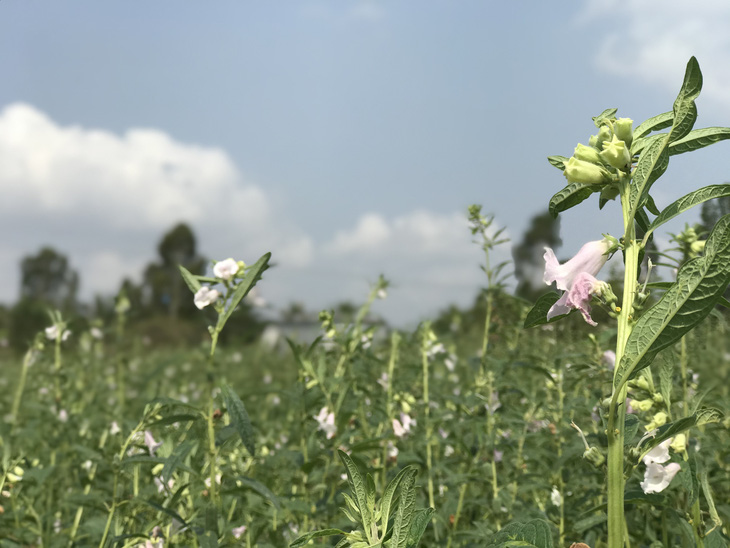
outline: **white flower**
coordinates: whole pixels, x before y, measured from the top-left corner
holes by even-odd
[[[111,435],[115,435],[121,432],[121,430],[117,422],[116,421],[112,421],[110,428],[110,433]]]
[[[381,288],[376,292],[376,297],[379,299],[384,300],[387,296],[387,292],[385,289]]]
[[[92,327],[90,330],[90,334],[94,339],[101,340],[103,337],[103,332],[97,327]]]
[[[64,423],[68,421],[68,413],[65,409],[61,409],[58,413],[58,417],[60,421]]]
[[[171,491],[174,485],[174,479],[172,478],[169,479],[166,485],[160,477],[154,476],[154,482],[158,489],[158,494],[166,490]]]
[[[58,325],[54,325],[47,328],[45,328],[45,332],[46,336],[49,340],[57,340],[59,333]],[[61,336],[61,341],[66,341],[71,334],[71,331],[67,330],[64,330]]]
[[[151,456],[155,456],[156,451],[164,442],[157,442],[150,431],[146,430],[144,433],[144,442],[148,449]]]
[[[220,485],[222,480],[222,476],[221,474],[217,474],[216,473],[215,478],[216,483]],[[204,481],[205,484],[207,488],[211,488],[211,482],[210,477],[206,477]]]
[[[658,493],[664,490],[669,485],[676,474],[682,467],[677,463],[671,463],[666,466],[653,462],[647,465],[644,478],[640,485],[645,494]]]
[[[203,286],[195,293],[194,298],[194,302],[196,307],[202,310],[205,307],[213,303],[219,298],[220,294],[217,290],[211,289],[207,286]]]
[[[558,489],[554,486],[553,487],[551,493],[551,503],[555,506],[560,507],[562,503],[562,497]]]
[[[416,420],[412,419],[408,414],[401,412],[400,415],[400,421],[397,419],[393,419],[392,424],[393,430],[396,437],[401,438],[410,433],[412,427],[416,425]]]
[[[238,264],[232,257],[227,259],[216,263],[213,268],[213,272],[216,277],[221,279],[227,281],[231,280],[236,273],[238,272],[239,268]]]
[[[444,450],[444,455],[445,457],[449,457],[454,454],[455,451],[453,446],[447,444]]]
[[[654,463],[661,464],[665,463],[670,459],[669,448],[672,442],[672,438],[669,438],[656,446],[644,456],[643,461],[646,466]]]
[[[331,439],[335,436],[337,429],[335,423],[335,416],[333,412],[329,412],[327,407],[323,407],[317,416],[314,416],[314,419],[319,423],[319,429],[325,432],[327,439]]]
[[[232,529],[232,533],[233,535],[236,539],[240,539],[245,533],[247,529],[247,525],[241,525],[240,527],[234,528]]]
[[[606,350],[602,356],[604,363],[606,363],[608,370],[613,370],[615,367],[616,356],[614,351],[610,350]]]

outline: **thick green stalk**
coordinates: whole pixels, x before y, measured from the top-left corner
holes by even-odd
[[[607,433],[608,443],[608,548],[621,548],[624,544],[629,545],[629,538],[625,538],[624,491],[625,480],[623,471],[624,457],[624,432],[626,389],[625,383],[619,393],[614,394],[609,412]],[[615,374],[618,370],[634,320],[632,316],[634,299],[637,288],[638,257],[641,245],[636,239],[634,220],[630,215],[629,192],[629,179],[625,178],[621,187],[621,201],[624,225],[624,255],[625,265],[622,307],[618,319]]]
[[[217,326],[211,335],[211,347],[208,362],[208,379],[209,383],[208,396],[209,401],[207,417],[208,448],[209,458],[209,473],[210,485],[209,489],[210,499],[214,505],[219,505],[216,477],[216,468],[217,451],[215,443],[215,434],[214,419],[215,407],[214,403],[213,390],[215,386],[214,367],[214,358],[220,326]]]
[[[426,462],[428,478],[427,477],[429,507],[435,508],[434,488],[432,470],[432,451],[431,444],[432,426],[430,420],[429,378],[429,358],[427,350],[427,344],[430,331],[430,323],[427,322],[423,328],[422,360],[423,378],[423,387],[424,415],[426,442]],[[435,529],[435,539],[438,540],[438,533]]]

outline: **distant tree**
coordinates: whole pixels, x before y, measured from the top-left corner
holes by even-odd
[[[59,253],[50,247],[44,247],[37,255],[25,257],[21,263],[21,300],[34,300],[64,311],[72,309],[75,305],[79,279],[78,274],[71,268],[67,257]]]
[[[145,271],[143,284],[144,298],[149,309],[152,314],[162,313],[175,317],[189,317],[194,315],[197,310],[194,305],[193,300],[179,272],[178,265],[182,265],[193,274],[203,274],[205,269],[205,259],[199,256],[196,251],[196,241],[192,230],[182,222],[165,234],[158,246],[160,262],[149,264]]]
[[[512,248],[512,254],[514,262],[514,271],[518,284],[515,292],[517,296],[532,301],[546,292],[547,288],[542,281],[542,276],[544,269],[544,263],[543,259],[544,247],[558,248],[562,243],[560,236],[560,219],[552,217],[549,212],[532,216],[529,228],[524,234],[521,242]]]
[[[286,323],[295,323],[307,321],[312,316],[307,312],[303,303],[299,302],[293,302],[288,305],[288,307],[281,312],[281,320]]]

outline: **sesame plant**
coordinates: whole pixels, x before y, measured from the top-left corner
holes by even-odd
[[[691,58],[687,65],[684,81],[671,111],[653,117],[635,127],[629,118],[616,118],[617,109],[608,109],[592,120],[599,132],[588,140],[588,145],[578,144],[572,157],[553,156],[548,159],[567,178],[567,186],[552,197],[548,206],[553,216],[575,206],[597,193],[600,209],[613,199],[620,203],[624,233],[620,238],[608,237],[585,244],[573,258],[560,265],[551,249],[546,249],[545,283],[555,283],[559,292],[543,296],[527,316],[526,326],[546,325],[578,310],[588,325],[597,326],[591,315],[591,302],[599,303],[616,323],[614,366],[611,387],[602,404],[601,415],[605,437],[607,547],[614,548],[640,543],[643,534],[625,514],[627,508],[634,510],[637,498],[664,512],[663,545],[675,545],[674,532],[667,531],[666,520],[675,515],[695,546],[722,546],[714,500],[695,457],[696,448],[689,442],[690,429],[722,419],[718,409],[690,405],[686,389],[681,406],[672,406],[671,395],[676,346],[681,345],[682,363],[686,363],[686,336],[720,304],[726,303],[722,297],[730,281],[730,215],[721,218],[702,245],[686,235],[678,241],[688,242],[691,253],[686,255],[672,283],[649,283],[650,267],[641,282],[641,266],[648,244],[659,227],[692,207],[713,198],[730,195],[730,185],[710,185],[688,193],[660,210],[650,193],[674,155],[693,151],[730,137],[730,128],[717,127],[693,129],[697,116],[695,101],[703,84],[697,59]],[[609,284],[595,278],[611,254],[621,252],[624,264],[622,298],[617,298]],[[688,492],[684,498],[674,501],[659,497],[681,470],[687,477],[682,480]],[[626,489],[636,467],[645,469],[640,494]],[[602,452],[586,443],[586,456],[602,467]],[[627,398],[629,389],[643,396],[641,400]],[[638,428],[643,423],[646,434],[636,440]],[[548,544],[543,537],[532,543],[541,547]],[[650,299],[650,292],[656,292],[654,303]]]

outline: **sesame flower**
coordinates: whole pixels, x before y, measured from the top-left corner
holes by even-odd
[[[314,419],[319,423],[319,429],[325,432],[327,439],[331,439],[335,436],[337,429],[335,423],[335,416],[333,412],[329,412],[327,407],[323,407],[317,416],[314,416]]]
[[[613,350],[605,350],[602,356],[603,360],[606,364],[609,370],[613,370],[615,367],[616,355]]]
[[[645,494],[658,493],[662,491],[668,487],[674,477],[682,467],[677,463],[671,463],[665,466],[655,462],[647,465],[644,478],[640,485]]]
[[[669,438],[656,446],[644,456],[643,461],[647,466],[653,463],[663,464],[670,459],[669,452],[669,448],[672,442],[672,438]]]
[[[219,298],[220,294],[217,290],[211,289],[207,286],[203,286],[195,293],[194,298],[194,303],[196,307],[202,310],[205,307],[213,303]]]
[[[240,526],[232,529],[232,533],[233,535],[236,539],[240,539],[245,533],[247,529],[247,525],[242,525]]]
[[[216,277],[221,279],[227,281],[231,280],[238,271],[239,267],[238,263],[232,258],[225,259],[227,260],[220,261],[215,264],[213,268],[213,272]]]
[[[411,418],[407,413],[401,412],[400,415],[400,421],[397,419],[393,419],[392,424],[395,436],[401,438],[410,433],[412,428],[416,425],[416,420]]]
[[[562,503],[562,497],[558,489],[554,486],[553,487],[551,493],[551,503],[555,506],[560,507]]]
[[[580,310],[586,322],[593,326],[597,325],[590,317],[590,301],[593,295],[599,296],[610,291],[609,285],[594,278],[606,262],[611,251],[615,249],[615,243],[608,238],[602,240],[589,242],[583,245],[577,254],[567,262],[560,265],[552,249],[546,247],[544,257],[545,263],[544,282],[549,285],[555,282],[558,289],[564,291],[560,299],[552,306],[547,315],[547,319],[567,313],[572,309]]]
[[[162,446],[163,442],[157,442],[150,431],[146,430],[144,433],[144,442],[148,449],[151,456],[155,456],[155,453],[158,448]]]
[[[59,336],[60,331],[57,325],[54,325],[44,329],[47,339],[52,340],[56,340]],[[62,342],[66,341],[69,337],[71,335],[71,331],[65,329],[62,333],[60,338]]]

